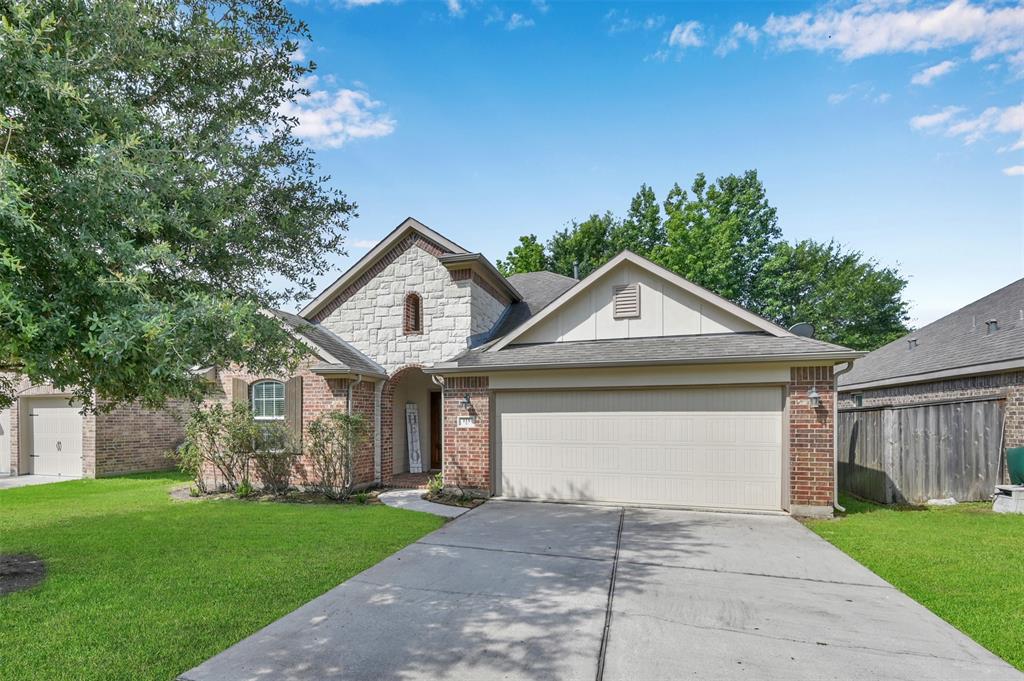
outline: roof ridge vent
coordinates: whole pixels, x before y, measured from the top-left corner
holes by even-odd
[[[986,321],[987,329],[987,334],[990,334],[998,330],[998,321],[995,319],[991,319]]]
[[[908,349],[911,350],[915,349],[918,345],[918,340],[915,336],[915,338],[911,338],[907,340],[908,344]]]

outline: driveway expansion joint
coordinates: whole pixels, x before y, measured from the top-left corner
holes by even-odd
[[[620,509],[614,557],[612,563],[611,573],[609,582],[605,621],[599,650],[598,665],[596,681],[603,681],[608,644],[613,613],[613,603],[624,522],[625,508]]]
[[[669,564],[654,562],[642,561],[620,560],[623,565],[633,565],[641,567],[656,567],[670,569],[686,570],[702,572],[777,579],[804,582],[883,589],[896,590],[891,584],[871,584],[859,582],[852,582],[837,580],[832,580],[752,572]]]
[[[603,558],[588,556],[563,554],[561,553],[547,553],[541,552],[478,546],[448,543],[418,541],[416,544],[421,545],[448,548],[458,548],[472,550],[535,556],[603,562],[613,561],[615,557],[609,558]]]

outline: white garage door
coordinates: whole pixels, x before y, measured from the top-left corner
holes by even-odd
[[[568,500],[583,500],[753,510],[780,510],[782,492],[782,389],[777,387],[747,387],[588,391],[511,392],[497,393],[498,492],[508,497]]]
[[[70,406],[65,398],[37,398],[28,401],[29,406],[27,427],[29,431],[30,472],[39,475],[55,475],[78,478],[82,476],[82,417],[77,406]]]

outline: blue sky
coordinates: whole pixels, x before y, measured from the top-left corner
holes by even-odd
[[[907,274],[914,324],[924,324],[1024,275],[1024,3],[866,1],[855,3],[681,3],[437,2],[309,1],[290,8],[310,25],[314,40],[301,51],[318,65],[311,99],[298,104],[299,132],[316,149],[323,168],[361,209],[349,228],[348,257],[336,259],[341,271],[409,214],[491,260],[503,257],[523,232],[545,238],[570,220],[610,209],[622,215],[640,184],[646,181],[662,199],[674,181],[687,186],[698,171],[714,176],[757,168],[787,238],[835,239]]]

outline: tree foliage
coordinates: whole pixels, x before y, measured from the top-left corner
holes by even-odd
[[[571,277],[577,265],[580,278],[588,275],[624,249],[636,252],[786,328],[798,322],[812,322],[820,339],[870,351],[907,332],[908,306],[903,296],[907,282],[895,268],[885,268],[857,251],[847,250],[835,242],[819,243],[809,239],[792,245],[783,239],[776,209],[768,202],[766,191],[755,170],[738,175],[729,175],[710,182],[699,173],[686,191],[676,183],[660,206],[651,187],[644,184],[633,198],[624,220],[607,211],[556,231],[545,248],[530,234],[531,258],[516,257],[517,272],[547,269]],[[519,254],[515,248],[509,255],[509,263]]]
[[[340,252],[344,230],[355,208],[342,193],[327,189],[310,150],[292,133],[297,122],[281,114],[281,105],[304,93],[300,81],[315,65],[292,62],[300,41],[310,37],[306,26],[292,17],[279,0],[151,0],[139,3],[123,0],[17,0],[0,4],[0,368],[71,389],[82,403],[92,404],[94,393],[117,402],[139,398],[158,406],[169,396],[197,397],[203,390],[193,368],[237,362],[267,374],[295,359],[300,348],[263,309],[308,296],[330,253]],[[271,282],[293,281],[290,289],[275,292]],[[11,399],[10,389],[0,391],[0,401]]]
[[[534,234],[519,237],[520,243],[509,252],[504,261],[500,259],[496,262],[497,269],[506,277],[519,273],[547,270],[550,265],[549,260],[543,246]]]

